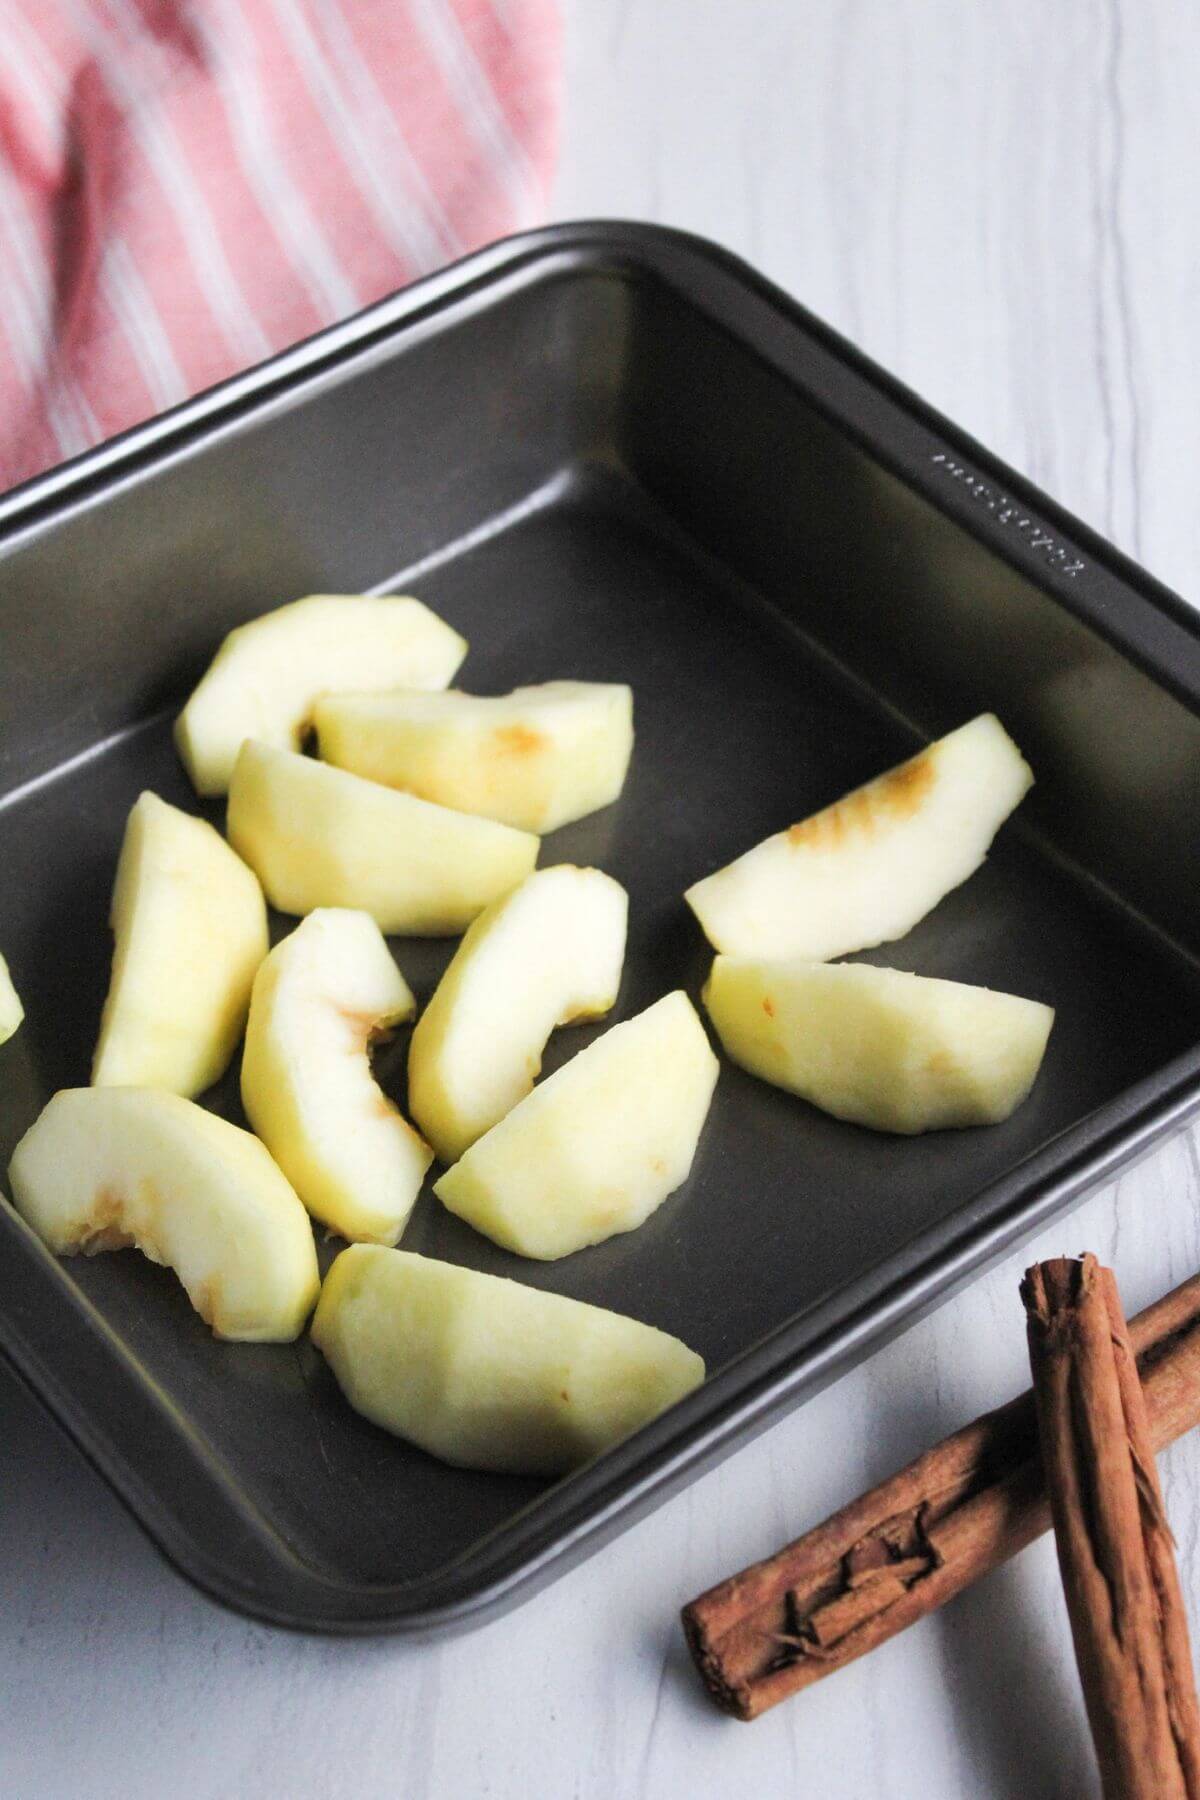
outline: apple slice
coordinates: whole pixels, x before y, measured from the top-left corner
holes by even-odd
[[[922,751],[917,756],[809,818],[768,839],[689,889],[685,896],[715,950],[734,955],[830,959],[902,937],[949,892],[981,866],[994,835],[1033,783],[1032,773],[996,717],[985,713]]]
[[[1027,1096],[1038,1073],[1054,1017],[1053,1009],[1038,1002],[989,989],[863,964],[818,964],[795,959],[767,960],[716,957],[703,999],[727,1054],[749,1072],[797,1094],[837,1117],[879,1130],[906,1134],[998,1122],[1008,1117]]]
[[[599,870],[562,865],[533,872],[518,887],[485,910],[469,928],[413,1034],[408,1061],[408,1099],[413,1116],[443,1162],[454,1161],[533,1089],[546,1042],[555,1027],[603,1016],[615,1003],[622,973],[629,897],[619,884]]]
[[[296,754],[248,740],[239,755],[229,793],[228,828],[231,843],[259,875],[271,903],[281,911],[301,915],[322,906],[366,910],[385,933],[436,936],[460,933],[489,903],[518,884],[537,862],[539,838],[491,821],[455,812]]]
[[[327,1275],[311,1332],[350,1404],[366,1418],[453,1465],[484,1470],[551,1475],[566,1472],[622,1440],[699,1385],[705,1374],[703,1360],[675,1337],[620,1314],[504,1279],[405,1252],[361,1245],[342,1252]]]
[[[405,596],[310,595],[278,608],[230,632],[178,718],[175,735],[178,751],[198,793],[208,796],[225,793],[241,743],[250,736],[283,748],[298,749],[317,697],[332,691],[446,687],[465,657],[468,643],[419,601]]]
[[[110,915],[115,941],[113,967],[91,1073],[94,1086],[159,1086],[191,1098],[213,1084],[228,1066],[244,1028],[254,974],[268,950],[266,907],[257,878],[210,824],[175,808],[148,791],[142,793],[129,814],[118,864]]]
[[[290,1341],[297,1336],[318,1295],[319,1275],[311,1228],[302,1204],[256,1137],[177,1095],[151,1088],[78,1088],[58,1091],[17,1145],[8,1171],[16,1208],[53,1252],[89,1254],[132,1246],[176,1272],[194,1308],[219,1338],[249,1341]]]
[[[687,994],[676,990],[625,1024],[616,1025],[547,1079],[469,1149],[436,1183],[434,1190],[448,1208],[501,1246],[532,1258],[552,1260],[640,1225],[688,1176],[717,1077],[718,1063]]]
[[[12,981],[5,959],[0,954],[0,1045],[6,1042],[18,1029],[24,1017],[24,1009]]]
[[[313,710],[321,757],[334,765],[437,803],[545,834],[615,801],[623,786],[633,745],[632,691],[625,685],[556,680],[491,699],[459,692],[330,694]]]
[[[247,1116],[312,1215],[346,1238],[395,1244],[411,1212],[433,1153],[374,1081],[369,1060],[370,1043],[413,1015],[415,1002],[375,922],[365,912],[325,909],[312,913],[270,953],[255,979],[241,1072],[241,1093]]]

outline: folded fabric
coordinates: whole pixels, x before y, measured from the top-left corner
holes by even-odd
[[[485,242],[544,217],[557,140],[561,44],[556,0],[35,0],[0,0],[0,255],[5,274],[0,320],[0,488],[6,488],[237,371]]]

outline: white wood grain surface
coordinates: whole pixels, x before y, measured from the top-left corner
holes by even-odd
[[[1045,1542],[909,1637],[747,1729],[718,1718],[701,1699],[681,1652],[675,1610],[694,1591],[776,1545],[961,1421],[1026,1383],[1017,1277],[1031,1256],[1089,1247],[1116,1266],[1130,1311],[1200,1266],[1200,1167],[1194,1135],[1178,1138],[899,1341],[506,1621],[444,1646],[323,1642],[278,1634],[219,1613],[162,1566],[118,1506],[7,1377],[0,1376],[0,1789],[10,1800],[457,1800],[461,1796],[786,1796],[808,1791],[885,1800],[950,1796],[1077,1796],[1092,1791],[1090,1753],[1052,1556]],[[689,227],[735,248],[1186,595],[1200,568],[1197,425],[1200,414],[1200,217],[1197,143],[1200,15],[1183,0],[1021,0],[990,6],[933,0],[572,0],[560,216],[634,216]],[[1183,1442],[1163,1459],[1166,1493],[1200,1637],[1200,1442]]]

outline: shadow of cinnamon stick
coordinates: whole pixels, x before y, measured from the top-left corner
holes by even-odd
[[[964,1795],[996,1800],[1074,1800],[1098,1790],[1095,1762],[1075,1666],[1052,1540],[1048,1536],[970,1589],[934,1617],[931,1628],[937,1632],[947,1695],[963,1745]]]

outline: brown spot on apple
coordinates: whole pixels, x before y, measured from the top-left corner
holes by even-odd
[[[569,1403],[569,1395],[568,1390],[564,1389],[560,1391],[560,1397],[564,1402]]]
[[[936,1050],[927,1058],[925,1066],[927,1073],[936,1076],[944,1076],[953,1074],[957,1066],[954,1058],[947,1052],[943,1050]]]
[[[660,1175],[666,1174],[666,1164],[664,1159],[658,1156],[650,1157],[650,1167],[653,1173]]]
[[[762,1008],[765,1014],[770,1018],[774,1018],[776,1009],[770,997],[764,996],[762,1000]]]
[[[78,1247],[83,1254],[90,1257],[101,1253],[135,1247],[135,1238],[115,1224],[98,1230],[88,1230],[81,1236]]]
[[[791,826],[786,835],[791,847],[828,852],[839,847],[851,836],[869,836],[884,824],[908,817],[917,811],[934,783],[937,745],[922,751],[915,757],[810,817]]]
[[[497,728],[492,734],[492,741],[495,752],[498,756],[527,758],[542,750],[547,743],[543,734],[519,723]]]
[[[377,1033],[377,1021],[373,1014],[341,1005],[335,1005],[334,1011],[345,1023],[349,1029],[352,1040],[365,1046],[375,1038]]]
[[[392,1024],[368,1012],[334,1003],[333,1010],[348,1028],[350,1048],[371,1051],[390,1042],[395,1034]]]
[[[118,1222],[123,1217],[124,1201],[120,1193],[112,1186],[104,1186],[96,1193],[91,1210],[91,1222],[96,1229],[102,1230]]]
[[[135,1240],[123,1226],[124,1198],[114,1187],[107,1186],[100,1189],[95,1196],[90,1214],[80,1231],[78,1247],[85,1255],[89,1256],[134,1246]]]

